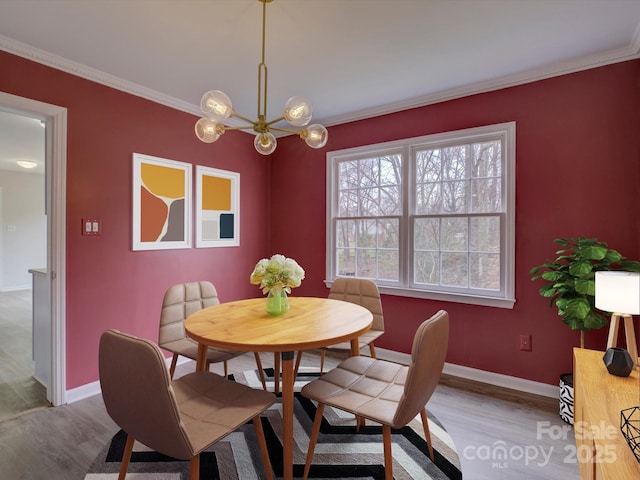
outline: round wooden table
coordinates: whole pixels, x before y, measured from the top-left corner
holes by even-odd
[[[203,309],[189,316],[184,323],[187,335],[199,344],[198,351],[197,370],[205,370],[207,346],[252,352],[277,352],[281,354],[282,366],[283,446],[283,477],[287,480],[293,479],[293,444],[294,352],[324,347],[346,341],[351,341],[352,355],[359,355],[357,338],[372,327],[372,313],[362,306],[347,302],[325,298],[305,297],[289,297],[290,311],[282,316],[269,316],[265,310],[265,298],[250,299],[224,303]]]

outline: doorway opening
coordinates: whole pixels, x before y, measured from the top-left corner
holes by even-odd
[[[47,322],[37,338],[33,337],[34,353],[44,353],[40,371],[37,376],[39,381],[43,383],[46,390],[46,399],[54,406],[66,403],[65,344],[65,236],[66,186],[66,109],[61,107],[5,93],[0,92],[0,111],[23,116],[43,122],[45,127],[44,162],[44,209],[46,216],[46,266],[32,266],[44,282],[40,287],[45,290],[39,306],[46,312]],[[3,223],[3,233],[12,227]],[[32,305],[35,307],[38,300],[34,297]]]
[[[2,360],[0,364],[0,418],[7,418],[28,410],[49,405],[46,389],[48,382],[47,374],[50,369],[50,314],[46,297],[47,292],[39,288],[39,308],[34,308],[33,284],[37,280],[42,285],[41,275],[46,272],[47,258],[47,219],[45,209],[45,123],[37,118],[0,110],[0,330],[0,349]]]

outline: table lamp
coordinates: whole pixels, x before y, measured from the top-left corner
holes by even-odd
[[[624,319],[625,337],[628,351],[634,363],[638,365],[638,351],[632,315],[640,315],[640,273],[621,271],[598,271],[595,275],[595,307],[601,310],[612,313],[607,344],[607,348],[615,347],[617,342],[620,320]]]

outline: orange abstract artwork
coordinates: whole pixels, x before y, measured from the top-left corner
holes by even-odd
[[[141,241],[145,242],[164,241],[184,241],[183,227],[184,223],[183,211],[185,193],[184,188],[184,170],[149,164],[141,164],[141,177],[143,185],[141,189]]]
[[[231,180],[227,178],[223,178],[205,175],[202,179],[202,185],[203,189],[202,198],[202,206],[203,210],[231,210]]]
[[[239,246],[239,208],[240,204],[239,189],[240,175],[236,173],[197,165],[196,170],[196,247]]]
[[[134,190],[136,198],[134,196],[134,249],[186,248],[190,246],[189,226],[191,166],[192,165],[138,154],[134,154]]]

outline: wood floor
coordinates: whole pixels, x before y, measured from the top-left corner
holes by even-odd
[[[464,480],[536,479],[559,480],[576,480],[580,478],[575,453],[573,430],[558,417],[557,401],[498,389],[491,386],[444,377],[427,407],[440,421],[451,436],[460,455]],[[96,456],[118,429],[106,413],[101,395],[67,405],[50,408],[39,408],[0,417],[0,478],[32,480],[81,480]],[[0,313],[3,331],[0,342],[3,363],[13,363],[4,352],[13,351],[24,358],[25,345],[19,346],[20,341],[5,334],[5,326],[16,319]],[[12,388],[3,386],[19,368],[11,367],[0,379],[0,407],[26,405],[23,400],[16,400],[16,396],[30,397],[29,393],[15,394]],[[254,369],[256,364],[252,353],[233,359],[230,363],[230,373]],[[303,367],[319,367],[319,354],[307,351],[303,357]],[[194,370],[194,362],[187,362],[177,367],[176,377]],[[335,365],[342,357],[328,355],[325,369]],[[273,354],[262,354],[264,367],[273,366]],[[4,305],[11,296],[18,305],[20,294],[0,297]],[[211,370],[222,374],[221,365],[214,365]]]
[[[24,411],[48,405],[45,388],[33,378],[34,370],[34,363],[32,359],[32,339],[31,290],[19,290],[21,291],[0,292],[0,420],[14,415]]]

